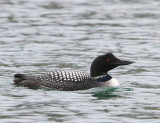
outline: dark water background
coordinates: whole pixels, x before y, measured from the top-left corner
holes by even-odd
[[[39,123],[44,122],[87,123],[104,123],[108,122],[112,123],[116,122],[123,123],[160,123],[160,0],[0,0],[0,88],[0,123],[23,122],[27,123],[32,122]],[[13,81],[13,75],[16,73],[39,74],[58,69],[76,69],[89,72],[91,61],[97,56],[107,52],[113,52],[118,58],[135,61],[137,62],[129,66],[122,66],[111,71],[110,74],[120,82],[121,88],[100,88],[83,91],[67,92],[63,91],[33,90],[22,87],[16,87],[12,85]]]

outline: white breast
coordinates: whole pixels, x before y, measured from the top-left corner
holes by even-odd
[[[114,78],[111,79],[105,83],[105,86],[109,86],[116,87],[120,85],[118,81]]]

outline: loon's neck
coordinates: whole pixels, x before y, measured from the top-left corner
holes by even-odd
[[[111,76],[107,74],[108,75],[105,75],[94,77],[97,81],[101,82],[105,82],[111,80],[113,78]]]
[[[114,78],[113,79],[110,75],[106,74],[108,75],[98,76],[93,78],[95,79],[102,84],[100,85],[102,86],[109,87],[110,86],[115,87],[119,86],[119,82]]]

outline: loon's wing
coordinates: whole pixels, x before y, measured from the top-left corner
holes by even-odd
[[[24,86],[26,87],[33,88],[37,87],[38,88],[43,88],[43,87],[55,89],[60,90],[65,90],[69,91],[76,90],[83,90],[88,89],[90,88],[99,86],[99,83],[98,83],[91,78],[89,74],[80,71],[70,70],[59,70],[51,72],[44,74],[37,76],[27,76],[23,74],[17,74],[13,77],[15,77],[14,81],[16,85]]]
[[[91,78],[89,74],[79,71],[73,70],[56,70],[58,71],[50,72],[46,74],[42,77],[40,78],[44,80],[41,82],[40,83],[40,87],[44,87],[60,90],[70,91],[77,90],[83,90],[88,89],[93,87],[98,86],[96,81],[95,83],[92,78]]]

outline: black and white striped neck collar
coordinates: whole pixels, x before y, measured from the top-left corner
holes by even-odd
[[[93,78],[100,82],[105,82],[111,80],[113,78],[111,76],[107,74],[108,75],[105,75],[94,77]]]

